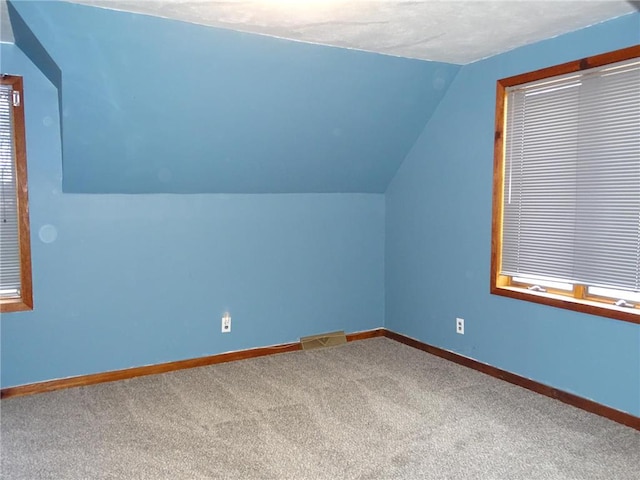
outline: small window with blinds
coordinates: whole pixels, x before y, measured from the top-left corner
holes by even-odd
[[[491,293],[600,315],[640,324],[640,45],[497,81],[497,98],[494,174]]]
[[[28,210],[25,134],[23,104],[22,77],[7,75],[0,75],[0,312],[31,310],[33,306],[32,297],[31,264]]]

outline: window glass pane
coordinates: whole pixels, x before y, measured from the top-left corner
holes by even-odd
[[[600,287],[589,287],[587,292],[591,295],[595,295],[599,296],[608,297],[617,300],[622,299],[627,301],[632,302],[640,303],[640,292],[633,292],[621,290],[604,288]]]
[[[514,277],[511,279],[515,282],[528,284],[533,285],[538,285],[542,287],[551,288],[561,290],[572,291],[574,285],[568,282],[563,282],[555,280],[551,280],[543,278],[525,277]]]

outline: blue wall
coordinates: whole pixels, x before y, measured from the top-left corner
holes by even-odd
[[[496,80],[517,74],[636,44],[640,39],[640,14],[628,16],[513,51],[465,66],[460,71],[387,191],[386,256],[386,327],[426,342],[636,415],[640,415],[640,325],[623,322],[496,296],[489,295],[493,148]],[[466,335],[455,334],[455,316],[465,318]]]
[[[24,76],[35,310],[1,315],[1,378],[3,387],[75,375],[157,363],[297,340],[301,336],[341,329],[349,333],[383,326],[384,196],[376,194],[238,195],[141,195],[61,194],[61,165],[57,90],[15,45],[1,44],[1,70]],[[229,310],[234,323],[230,334],[220,334],[220,316]]]
[[[460,67],[444,63],[420,61],[346,49],[307,44],[142,15],[61,2],[12,2],[22,22],[13,20],[18,46],[33,59],[42,55],[33,50],[24,29],[29,28],[62,70],[63,138],[63,188],[64,192],[107,193],[307,193],[312,192],[383,193]]]
[[[338,329],[357,331],[381,326],[640,416],[640,326],[489,295],[490,232],[495,85],[496,79],[638,43],[640,16],[635,14],[462,67],[441,102],[420,104],[403,127],[419,130],[436,109],[384,196],[376,194],[154,195],[63,194],[58,91],[15,45],[1,45],[0,67],[4,72],[24,75],[27,129],[35,311],[2,315],[1,330],[2,387],[297,340],[300,336]],[[359,154],[315,159],[299,166],[306,192],[316,190],[314,176],[336,189],[384,190],[383,176],[392,174],[396,160],[383,159],[385,174],[368,172],[366,151],[380,138],[359,133]],[[340,94],[336,98],[349,109],[366,104],[369,97],[353,96],[355,87],[341,68],[355,58],[415,74],[416,85],[426,81],[423,100],[440,83],[437,72],[416,63],[365,54],[326,65]],[[394,89],[380,88],[381,103],[367,113],[372,124],[388,125],[412,100]],[[327,117],[336,105],[304,104],[312,126],[320,126],[311,144],[323,147],[335,119]],[[68,65],[42,25],[39,39],[63,68]],[[232,334],[219,334],[220,315],[228,309],[234,317]],[[103,144],[92,140],[86,147],[87,157],[101,157]],[[273,39],[260,39],[275,49],[322,48],[314,46],[289,46]],[[394,151],[401,157],[412,133],[392,130],[403,137]],[[242,177],[251,182],[262,174],[249,161]],[[454,334],[454,317],[466,318],[466,335]],[[262,187],[277,191],[278,168]],[[336,60],[342,54],[329,48],[320,56]],[[30,27],[47,20],[36,9]],[[223,32],[241,42],[253,42],[242,34]],[[282,106],[297,98],[295,92],[281,96]],[[235,125],[234,140],[242,144],[242,126]],[[150,132],[142,121],[134,130],[146,136]],[[149,160],[147,173],[161,179]],[[347,145],[329,141],[335,153]],[[95,70],[73,72],[81,79]],[[238,188],[262,189],[233,181]],[[124,173],[115,185],[127,184]],[[387,104],[387,96],[401,105]],[[357,125],[359,112],[350,117]],[[264,87],[257,78],[255,90]],[[271,166],[279,165],[276,155]]]

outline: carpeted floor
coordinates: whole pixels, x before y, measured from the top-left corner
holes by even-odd
[[[297,352],[1,401],[1,458],[2,479],[137,479],[379,479],[534,480],[539,479],[620,480],[640,478],[640,432],[384,338],[376,338],[331,348]]]

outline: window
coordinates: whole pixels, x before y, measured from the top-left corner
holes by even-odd
[[[496,130],[495,143],[491,281],[491,293],[600,315],[640,324],[640,45],[629,48],[501,80],[497,84]]]
[[[7,312],[33,309],[32,294],[30,241],[28,210],[26,156],[24,120],[22,78],[17,76],[1,75],[0,80],[0,312]]]

